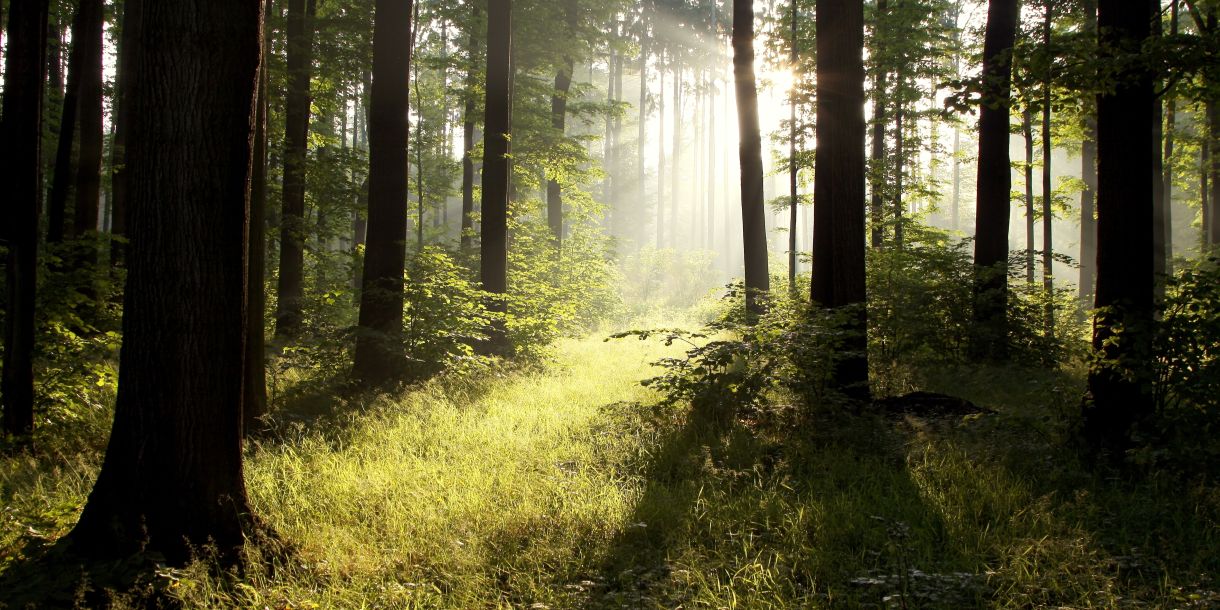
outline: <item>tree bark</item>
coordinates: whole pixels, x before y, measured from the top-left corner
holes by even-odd
[[[1015,40],[1019,11],[1018,0],[990,0],[983,55],[984,95],[980,112],[976,226],[974,296],[974,332],[971,349],[976,357],[1002,361],[1008,357],[1008,326],[1007,311],[1008,289],[1008,240],[1010,209],[1009,108],[1011,83],[1011,53]]]
[[[665,47],[662,47],[659,57],[659,84],[658,119],[659,123],[658,132],[658,173],[656,219],[656,249],[662,249],[666,244],[664,237],[665,224],[664,220],[665,206],[665,179],[666,159],[664,143],[665,119]]]
[[[27,437],[33,431],[33,375],[34,319],[39,221],[42,189],[41,171],[42,105],[43,101],[48,12],[48,0],[11,0],[9,8],[2,121],[0,125],[0,152],[0,180],[6,187],[2,216],[5,220],[0,236],[7,244],[6,279],[7,287],[3,371],[0,386],[3,402],[3,433],[20,437]]]
[[[125,156],[128,128],[131,119],[127,94],[131,89],[130,77],[131,71],[129,58],[136,52],[136,44],[138,39],[140,7],[142,0],[124,0],[114,99],[114,135],[111,151],[111,212],[112,220],[110,231],[114,239],[111,245],[111,262],[114,267],[124,266],[125,247],[124,240],[127,234],[127,177]]]
[[[739,161],[741,168],[741,201],[745,271],[746,309],[748,317],[756,317],[764,312],[766,295],[769,290],[769,278],[763,184],[763,170],[754,60],[754,13],[752,0],[733,0],[733,30],[734,68],[740,140]]]
[[[1152,119],[1155,102],[1152,74],[1136,68],[1129,68],[1119,75],[1117,89],[1098,97],[1098,262],[1093,345],[1108,363],[1092,367],[1089,374],[1089,392],[1083,412],[1083,434],[1092,449],[1118,460],[1131,445],[1133,428],[1153,411],[1153,403],[1147,369],[1151,348],[1153,313],[1153,235],[1149,228],[1155,177],[1148,169],[1153,166],[1154,148]],[[1104,56],[1139,54],[1141,44],[1151,35],[1152,12],[1149,3],[1132,3],[1127,0],[1100,0],[1098,13]]]
[[[284,105],[285,125],[283,160],[280,256],[280,266],[277,290],[276,337],[286,339],[294,338],[299,334],[303,316],[304,278],[304,240],[306,228],[304,214],[305,182],[307,146],[310,112],[310,80],[312,72],[312,57],[314,18],[316,11],[316,0],[289,0],[286,37],[287,86]]]
[[[834,385],[852,399],[863,400],[869,399],[865,296],[865,193],[866,171],[865,148],[866,125],[863,111],[865,74],[863,62],[864,30],[863,3],[837,0],[819,0],[816,7],[817,45],[817,138],[819,151],[815,161],[814,258],[811,298],[814,303],[832,309],[844,308],[849,320],[841,357],[834,371]]]
[[[1176,98],[1171,91],[1166,94],[1166,120],[1164,136],[1163,180],[1164,214],[1164,248],[1166,257],[1164,271],[1168,276],[1172,276],[1174,272],[1173,199],[1173,161],[1175,153],[1176,107]],[[1177,36],[1178,32],[1179,8],[1178,0],[1171,0],[1170,16],[1170,36]]]
[[[258,79],[251,181],[247,267],[247,338],[245,356],[245,374],[243,396],[243,431],[247,434],[261,424],[259,420],[267,414],[264,319],[265,311],[266,204],[267,184],[267,137],[268,93],[267,38],[265,28],[263,34],[263,56],[261,60]]]
[[[103,143],[103,43],[104,17],[102,0],[81,0],[79,9],[82,16],[82,30],[73,34],[73,46],[81,45],[78,109],[80,138],[74,205],[74,236],[80,237],[97,230],[100,196]],[[87,265],[91,261],[81,261]]]
[[[888,72],[882,66],[877,66],[874,78],[873,105],[873,117],[870,177],[871,203],[870,207],[871,219],[870,236],[872,249],[882,249],[884,241],[884,201],[886,154],[885,134],[886,130],[886,105]],[[883,20],[888,8],[888,0],[877,0],[876,23],[874,27],[879,56],[883,51]]]
[[[565,65],[557,71],[554,85],[555,89],[552,99],[551,110],[551,124],[555,137],[561,139],[565,136],[565,130],[567,99],[571,84],[574,65],[573,61],[570,57],[565,59]],[[547,184],[547,217],[553,240],[557,247],[561,247],[563,235],[562,189],[558,181],[551,177]]]
[[[215,0],[205,3],[164,0],[141,4],[139,52],[131,60],[131,138],[127,156],[131,205],[128,289],[125,296],[119,389],[111,437],[98,480],[70,537],[79,551],[92,556],[115,557],[146,551],[160,552],[170,565],[185,565],[196,547],[213,544],[224,560],[240,562],[240,549],[255,525],[243,480],[241,439],[245,337],[247,237],[256,86],[261,46],[262,2]]]
[[[499,0],[489,4],[485,134],[485,147],[483,172],[480,275],[483,289],[491,295],[489,310],[503,315],[507,310],[504,298],[507,291],[507,226],[510,174],[513,63],[512,58],[512,0]],[[488,330],[489,339],[479,346],[485,354],[506,354],[511,349],[502,321],[495,321]]]
[[[1052,172],[1053,140],[1051,118],[1053,70],[1048,60],[1047,70],[1044,76],[1043,106],[1041,110],[1042,128],[1041,138],[1043,162],[1041,174],[1042,182],[1042,227],[1043,231],[1042,260],[1043,282],[1046,300],[1044,315],[1045,336],[1052,339],[1055,335],[1053,268],[1053,195]],[[1049,3],[1045,9],[1043,25],[1043,45],[1048,57],[1051,51],[1053,10]]]
[[[788,251],[788,278],[790,295],[796,296],[797,254],[798,214],[799,197],[798,199],[797,126],[797,102],[795,82],[789,92],[790,119],[789,132],[789,193],[790,197]],[[791,69],[795,70],[799,60],[798,45],[798,16],[797,5],[794,1],[790,8],[790,30],[791,38],[790,61]]]
[[[69,54],[67,74],[67,85],[64,91],[52,180],[48,203],[48,227],[47,242],[54,244],[75,236],[75,223],[68,223],[68,206],[72,182],[77,173],[73,160],[73,152],[80,106],[81,80],[85,69],[85,45],[80,42],[90,37],[86,33],[89,7],[78,6],[72,23],[73,43]]]
[[[402,377],[406,365],[401,345],[404,299],[403,295],[406,248],[406,217],[408,170],[410,47],[403,43],[411,37],[413,0],[377,0],[375,8],[373,61],[369,121],[369,194],[368,229],[353,376],[372,387],[385,386]]]
[[[1022,110],[1022,129],[1025,160],[1023,166],[1024,180],[1026,245],[1025,254],[1026,281],[1030,286],[1034,285],[1036,272],[1035,259],[1035,204],[1033,168],[1035,163],[1032,112],[1027,104]]]

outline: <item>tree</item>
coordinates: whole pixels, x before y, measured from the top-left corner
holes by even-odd
[[[843,348],[846,353],[835,370],[834,384],[851,397],[865,401],[869,398],[865,298],[865,206],[864,31],[863,3],[854,1],[820,0],[817,4],[817,138],[819,150],[815,161],[814,262],[811,296],[814,303],[833,309],[850,308],[849,338]]]
[[[33,357],[38,223],[41,204],[41,168],[42,105],[49,2],[45,0],[12,0],[9,5],[2,122],[0,120],[0,141],[4,142],[0,159],[0,179],[6,188],[0,233],[7,246],[6,277],[7,291],[4,344],[4,366],[0,392],[3,396],[3,433],[21,436],[29,435],[33,428]]]
[[[97,0],[85,0],[78,7],[72,23],[72,47],[69,54],[67,84],[64,96],[55,156],[54,169],[48,204],[48,243],[59,243],[66,237],[74,236],[75,223],[69,224],[67,220],[67,211],[72,181],[76,173],[72,160],[78,113],[81,109],[82,80],[86,71],[86,48],[90,45],[85,42],[91,38],[91,23],[94,19],[92,13]],[[99,5],[96,28],[100,37],[102,24]]]
[[[470,251],[473,246],[474,222],[474,186],[475,164],[472,156],[475,145],[475,132],[477,116],[477,58],[480,49],[479,40],[476,34],[477,24],[481,13],[478,2],[471,2],[471,26],[469,34],[466,60],[465,105],[463,112],[463,151],[462,174],[462,210],[460,243],[463,251]]]
[[[512,103],[513,99],[512,76],[512,0],[491,0],[488,11],[486,104],[485,109],[485,145],[482,190],[480,279],[484,290],[493,296],[488,309],[501,313],[507,312],[503,297],[507,290],[507,231],[510,171]],[[489,330],[489,340],[482,346],[483,350],[492,353],[503,353],[510,349],[502,323],[494,323]]]
[[[82,27],[79,33],[74,30],[72,48],[81,47],[80,62],[81,74],[79,79],[78,108],[80,139],[75,192],[73,236],[80,237],[97,228],[100,198],[102,156],[103,152],[103,44],[104,14],[102,0],[81,0],[80,7]]]
[[[1120,0],[1099,0],[1098,13],[1102,58],[1119,66],[1113,88],[1097,96],[1098,191],[1097,196],[1097,277],[1093,345],[1104,361],[1090,369],[1082,432],[1091,449],[1118,458],[1131,444],[1132,429],[1153,412],[1153,400],[1147,375],[1154,310],[1153,235],[1152,231],[1154,182],[1159,178],[1151,170],[1156,149],[1153,139],[1155,98],[1152,73],[1129,59],[1139,56],[1142,44],[1151,35],[1152,11],[1149,3]]]
[[[405,255],[409,120],[408,122],[410,55],[406,41],[410,41],[413,0],[377,0],[375,12],[372,84],[369,119],[369,195],[368,228],[357,339],[354,361],[354,376],[373,386],[385,385],[399,377],[405,364],[401,346]]]
[[[310,82],[312,71],[312,57],[314,18],[316,14],[316,0],[289,0],[286,39],[288,81],[284,105],[285,122],[280,251],[280,267],[277,292],[276,336],[290,338],[298,334],[302,320],[304,263],[304,220],[305,171],[310,112]]]
[[[1083,122],[1084,133],[1081,148],[1081,170],[1084,187],[1081,193],[1080,260],[1079,295],[1081,302],[1091,305],[1094,293],[1094,281],[1096,261],[1096,238],[1095,205],[1097,175],[1096,160],[1096,118],[1092,108],[1096,100],[1087,100],[1085,104],[1088,111]],[[1096,0],[1082,0],[1084,30],[1088,43],[1096,43],[1097,26]]]
[[[267,38],[264,30],[263,43],[263,55],[258,76],[256,113],[251,182],[247,271],[247,317],[246,363],[243,402],[243,430],[248,433],[267,412],[264,321],[265,309],[266,206],[267,190],[267,131],[268,97]]]
[[[739,160],[741,168],[741,199],[745,269],[746,305],[748,315],[755,316],[761,314],[764,308],[763,299],[769,290],[769,278],[763,184],[763,170],[754,59],[754,13],[752,0],[734,0],[732,43],[734,51],[734,70],[740,140],[739,149]]]
[[[126,157],[129,177],[131,243],[128,252],[128,289],[125,295],[119,388],[113,427],[100,474],[71,537],[77,549],[91,556],[124,556],[144,550],[161,552],[170,564],[181,565],[190,559],[191,547],[212,543],[223,557],[233,561],[254,523],[243,480],[241,431],[245,336],[246,265],[255,90],[260,60],[263,2],[216,0],[205,3],[165,0],[140,4],[140,36],[129,63],[132,88],[125,97],[131,107],[130,139]]]
[[[1018,0],[990,0],[984,41],[982,106],[980,110],[975,257],[974,300],[974,332],[971,349],[977,357],[999,360],[1007,358],[1008,240],[1010,210],[1009,103],[1011,84],[1011,51],[1015,42],[1019,11]]]

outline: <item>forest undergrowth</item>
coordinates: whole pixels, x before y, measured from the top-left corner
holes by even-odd
[[[767,411],[744,413],[728,424],[703,421],[683,405],[666,406],[637,382],[656,373],[648,363],[679,352],[654,341],[604,341],[603,333],[562,341],[545,366],[480,377],[439,378],[397,396],[344,405],[343,415],[316,418],[317,404],[283,412],[271,432],[250,444],[246,475],[255,510],[293,549],[286,556],[264,557],[240,574],[218,571],[201,548],[199,560],[185,569],[158,568],[133,590],[98,596],[106,580],[67,564],[52,573],[29,570],[73,524],[100,462],[101,438],[37,456],[3,457],[0,539],[0,598],[17,608],[34,598],[46,605],[89,606],[104,598],[114,607],[177,606],[192,608],[686,608],[1213,607],[1220,602],[1220,490],[1212,483],[1148,476],[1136,483],[1091,473],[1066,446],[1066,426],[1083,390],[1082,370],[956,368],[903,374],[903,383],[957,394],[998,412],[964,418],[865,417],[832,410],[801,410],[779,395]],[[74,592],[58,599],[22,597],[40,591]]]

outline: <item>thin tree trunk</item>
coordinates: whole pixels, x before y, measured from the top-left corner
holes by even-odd
[[[128,257],[129,287],[125,295],[120,379],[113,428],[100,474],[70,539],[78,551],[107,558],[127,556],[146,551],[159,553],[171,566],[185,565],[204,544],[216,549],[222,562],[240,563],[243,542],[259,530],[246,495],[242,464],[243,373],[246,336],[247,238],[256,90],[261,44],[262,2],[215,0],[204,3],[164,0],[141,5],[142,28],[137,52],[131,63],[131,135],[127,158],[130,177],[130,218],[133,237]]]
[[[1052,173],[1053,139],[1051,118],[1053,69],[1048,63],[1047,72],[1044,77],[1044,83],[1042,115],[1042,154],[1043,158],[1042,173],[1042,222],[1043,236],[1042,257],[1043,281],[1046,300],[1044,316],[1044,324],[1046,337],[1051,339],[1055,337],[1053,266],[1053,196]],[[1043,44],[1048,56],[1051,50],[1053,10],[1049,4],[1045,9],[1045,15],[1043,23]]]
[[[474,230],[473,226],[474,204],[473,190],[474,184],[474,163],[472,154],[475,144],[475,128],[477,111],[475,93],[477,82],[476,70],[479,40],[473,27],[468,42],[470,56],[466,81],[463,133],[462,194],[462,210],[460,244],[461,248],[464,252],[470,252],[473,247]],[[476,22],[480,12],[478,3],[473,3],[473,16]]]
[[[64,92],[53,174],[48,204],[48,229],[47,242],[54,244],[75,236],[75,223],[68,224],[67,214],[72,182],[77,173],[73,160],[73,151],[80,105],[81,80],[85,69],[85,45],[79,42],[88,38],[86,33],[88,14],[87,7],[78,7],[72,24],[73,42],[68,58],[67,86]]]
[[[682,169],[681,163],[682,153],[681,147],[683,119],[682,110],[684,95],[682,87],[683,83],[683,65],[679,56],[675,56],[673,92],[673,126],[671,150],[672,154],[670,178],[671,182],[670,204],[667,240],[671,247],[678,248],[677,238],[678,234],[676,227],[680,200]]]
[[[1026,266],[1026,282],[1032,286],[1035,281],[1036,268],[1035,267],[1036,253],[1034,232],[1035,228],[1036,208],[1034,189],[1033,169],[1035,160],[1034,151],[1032,112],[1027,104],[1022,110],[1022,127],[1025,162],[1023,166],[1025,189],[1025,200],[1026,214],[1025,218],[1026,238],[1025,256]]]
[[[268,101],[267,32],[263,29],[263,54],[259,69],[251,182],[247,268],[247,293],[245,367],[243,398],[243,431],[248,434],[260,425],[260,419],[267,414],[264,319],[265,311],[265,278],[266,232],[265,220],[267,185],[267,127]]]
[[[872,142],[870,174],[871,203],[870,207],[871,217],[871,248],[882,249],[884,242],[884,193],[886,178],[886,93],[888,73],[879,66],[874,77]],[[887,9],[887,0],[878,0],[876,29],[880,30],[882,17]],[[880,46],[881,33],[878,37]]]
[[[1096,261],[1096,236],[1095,203],[1097,181],[1096,154],[1096,134],[1095,99],[1086,100],[1087,112],[1083,122],[1084,133],[1081,148],[1081,172],[1084,185],[1080,200],[1081,217],[1080,232],[1080,262],[1079,297],[1081,302],[1086,308],[1091,307],[1093,302]],[[1096,0],[1083,0],[1083,21],[1089,44],[1096,44],[1097,26]]]
[[[646,199],[646,181],[645,150],[647,143],[647,121],[649,113],[647,108],[648,96],[648,71],[649,47],[647,25],[642,15],[641,32],[641,46],[639,70],[639,86],[637,148],[636,168],[637,172],[636,199],[637,205],[643,206]],[[644,234],[639,235],[642,243]]]
[[[659,59],[659,75],[660,79],[658,95],[658,118],[659,122],[658,135],[658,181],[656,215],[656,248],[660,249],[665,247],[664,231],[665,227],[664,219],[665,207],[665,173],[666,159],[664,142],[665,122],[665,47],[662,47]]]
[[[754,14],[752,0],[733,0],[733,31],[734,67],[740,140],[739,159],[741,170],[741,201],[745,271],[746,305],[747,315],[754,319],[763,313],[769,284],[761,144],[754,62]]]
[[[995,360],[1003,360],[1008,358],[1007,272],[1011,182],[1009,152],[1009,107],[1011,83],[1011,64],[1007,57],[1014,45],[1019,14],[1018,0],[990,0],[984,45],[983,73],[986,77],[983,100],[980,110],[974,288],[974,334],[970,348],[976,357]]]
[[[82,15],[82,29],[74,34],[73,46],[81,45],[78,109],[80,137],[74,205],[74,235],[80,237],[97,230],[100,199],[103,144],[103,44],[104,17],[102,0],[81,0],[79,9]],[[96,260],[80,261],[87,265],[94,264]]]
[[[904,235],[905,209],[904,197],[905,157],[905,127],[906,109],[904,95],[906,81],[901,69],[896,76],[895,154],[894,173],[895,187],[893,213],[894,217],[894,234],[895,248],[901,252],[904,248]]]
[[[552,98],[551,111],[551,125],[557,139],[565,138],[567,100],[571,85],[574,66],[574,61],[570,57],[565,60],[565,65],[557,71]],[[547,182],[547,213],[548,223],[555,245],[559,248],[562,244],[563,230],[562,189],[558,181],[553,178]]]
[[[420,65],[418,61],[412,65],[413,73],[412,83],[415,94],[417,108],[415,149],[416,157],[416,177],[417,211],[416,226],[417,250],[422,250],[424,243],[425,209],[425,194],[424,153],[425,145],[423,134],[422,98],[419,87]],[[421,28],[420,15],[420,7],[423,2],[416,2],[413,8],[413,25],[411,37],[411,56],[417,56]]]
[[[3,371],[0,381],[0,397],[3,401],[3,433],[21,438],[29,436],[34,426],[33,350],[34,346],[34,319],[39,222],[42,190],[41,169],[42,108],[44,89],[48,10],[48,0],[11,0],[9,7],[2,120],[0,127],[0,180],[5,186],[5,221],[0,228],[0,235],[7,243],[6,278],[7,287]]]
[[[143,0],[124,0],[114,99],[114,138],[112,142],[111,191],[112,222],[110,232],[115,238],[111,245],[111,266],[120,267],[124,265],[125,247],[124,239],[127,235],[127,176],[125,156],[128,128],[131,119],[127,94],[131,89],[130,76],[131,72],[130,58],[135,52],[139,29],[140,4]]]
[[[480,275],[483,290],[490,294],[489,308],[493,313],[502,314],[508,310],[503,298],[507,291],[508,206],[510,199],[510,169],[513,86],[513,63],[512,0],[501,0],[489,4],[485,134],[485,147],[483,172]],[[505,354],[511,350],[503,322],[498,320],[488,329],[489,339],[479,347],[484,353]]]
[[[1164,164],[1162,154],[1164,132],[1162,99],[1159,95],[1151,108],[1153,136],[1152,141],[1153,151],[1150,169],[1153,173],[1153,210],[1151,224],[1153,238],[1152,261],[1154,280],[1154,298],[1157,303],[1161,302],[1165,294],[1167,261],[1165,216],[1167,204],[1164,180]],[[1161,14],[1161,0],[1147,0],[1150,14],[1156,15],[1152,22],[1152,36],[1159,39],[1163,34],[1163,24]],[[1159,78],[1156,87],[1161,88],[1164,83]]]
[[[797,125],[797,101],[795,83],[789,94],[790,117],[789,134],[789,175],[790,207],[789,214],[788,267],[789,292],[795,297],[796,291],[798,215],[798,200]],[[791,67],[795,70],[799,60],[798,45],[798,17],[797,6],[794,1],[790,8],[790,30],[791,38],[790,61]]]
[[[1164,248],[1166,256],[1164,272],[1169,276],[1174,275],[1173,197],[1174,193],[1173,184],[1174,171],[1173,166],[1175,151],[1176,109],[1176,98],[1171,91],[1166,94],[1166,122],[1164,136],[1163,180],[1164,214]],[[1178,0],[1171,0],[1170,16],[1170,35],[1176,37],[1178,33],[1179,7]]]
[[[403,275],[405,260],[409,120],[408,115],[411,56],[403,43],[411,38],[413,0],[377,0],[375,5],[373,66],[368,124],[369,140],[369,193],[368,230],[353,373],[354,377],[371,386],[385,386],[403,377],[406,365],[401,346],[403,315]]]
[[[282,192],[280,255],[280,267],[277,290],[276,337],[284,339],[295,338],[300,331],[303,313],[304,281],[304,254],[305,220],[304,214],[306,158],[310,111],[310,81],[312,70],[313,31],[317,0],[289,0],[286,38],[287,58],[287,86],[284,107],[285,123]]]

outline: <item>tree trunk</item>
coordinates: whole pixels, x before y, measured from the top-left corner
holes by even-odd
[[[894,221],[894,243],[897,250],[902,251],[904,247],[904,229],[905,215],[904,192],[905,162],[905,120],[906,110],[904,97],[906,80],[900,69],[896,75],[895,88],[896,107],[895,126],[894,199],[893,209]]]
[[[312,70],[312,57],[314,18],[316,11],[316,0],[289,0],[286,37],[286,55],[287,85],[284,104],[285,126],[283,162],[280,255],[280,267],[277,290],[278,295],[275,331],[277,338],[292,339],[300,333],[304,291],[304,241],[306,228],[304,215],[305,183],[307,144],[310,113],[310,81]]]
[[[817,50],[817,138],[819,152],[815,159],[814,258],[811,297],[814,303],[831,309],[846,308],[850,320],[840,358],[836,364],[833,385],[852,399],[865,400],[869,398],[865,297],[865,193],[866,171],[865,148],[866,124],[863,111],[865,74],[863,62],[864,30],[863,3],[819,0],[816,6]]]
[[[368,229],[353,376],[370,386],[381,387],[402,377],[405,365],[401,342],[403,318],[403,274],[405,263],[406,217],[408,171],[410,48],[403,43],[411,37],[413,0],[377,0],[375,8],[373,62],[369,120],[369,194]]]
[[[766,295],[769,290],[769,283],[761,143],[754,61],[754,13],[752,0],[733,0],[733,30],[734,68],[740,140],[739,159],[741,170],[741,201],[745,271],[746,305],[747,315],[754,318],[764,312]]]
[[[647,144],[647,119],[649,114],[647,109],[648,91],[648,66],[649,50],[647,26],[646,21],[641,24],[641,47],[639,69],[639,86],[637,148],[636,168],[637,172],[636,199],[636,205],[643,206],[646,199],[646,185],[645,148]],[[637,246],[642,243],[645,235],[640,232]],[[643,22],[646,16],[641,16]]]
[[[5,220],[0,235],[7,243],[6,279],[7,283],[3,371],[0,391],[3,401],[3,433],[20,437],[27,437],[33,431],[33,375],[34,319],[39,221],[42,189],[41,168],[42,109],[48,14],[48,0],[11,0],[9,8],[2,121],[0,125],[0,139],[4,144],[0,149],[0,180],[5,186],[3,213]]]
[[[797,140],[798,133],[797,124],[797,100],[795,84],[790,92],[789,161],[789,182],[790,208],[789,213],[788,268],[789,293],[796,296],[798,214],[799,197],[798,186]],[[794,70],[799,61],[798,46],[798,19],[797,6],[794,1],[791,7],[791,36],[790,63]]]
[[[80,138],[75,194],[73,235],[80,237],[97,229],[100,196],[103,143],[103,40],[104,20],[102,0],[81,0],[80,7],[82,30],[73,33],[73,46],[81,45],[78,109]],[[81,261],[90,265],[93,261]]]
[[[460,246],[464,252],[472,251],[474,231],[473,225],[474,205],[473,189],[474,185],[474,163],[472,154],[475,144],[475,128],[477,110],[475,92],[477,87],[476,60],[479,48],[475,28],[473,26],[469,36],[469,53],[465,93],[465,105],[463,117],[462,207]],[[479,3],[473,3],[473,16],[475,22],[480,14]]]
[[[1035,265],[1035,217],[1036,219],[1033,170],[1035,159],[1032,114],[1031,110],[1027,104],[1022,110],[1022,129],[1025,160],[1023,167],[1024,179],[1026,216],[1025,214],[1026,234],[1025,261],[1027,283],[1032,286],[1035,281],[1036,270]]]
[[[565,65],[558,70],[555,79],[555,91],[552,96],[551,113],[551,124],[556,139],[562,139],[565,135],[567,97],[571,86],[574,63],[570,57],[565,60]],[[547,215],[548,223],[555,245],[560,248],[563,235],[562,190],[558,181],[552,178],[547,183]]]
[[[1080,229],[1080,259],[1079,298],[1084,307],[1091,307],[1093,301],[1096,260],[1096,224],[1095,219],[1096,175],[1096,120],[1093,113],[1087,113],[1083,122],[1083,139],[1081,147],[1081,172],[1084,185],[1080,199],[1081,220]],[[1096,0],[1082,0],[1084,29],[1087,34],[1089,44],[1096,44],[1097,25],[1096,18]],[[1086,108],[1092,109],[1096,99],[1086,100]]]
[[[671,149],[672,154],[670,178],[671,182],[669,217],[667,225],[668,232],[667,241],[671,247],[678,248],[677,222],[680,199],[682,171],[681,161],[682,153],[681,147],[683,122],[682,107],[684,96],[682,87],[683,83],[683,66],[680,55],[675,57],[673,92],[673,127]]]
[[[267,412],[264,321],[265,309],[266,205],[267,183],[267,131],[268,97],[267,36],[264,28],[263,37],[263,52],[258,79],[249,215],[250,220],[247,265],[247,313],[246,318],[247,334],[245,356],[245,373],[243,397],[243,430],[247,434],[260,424],[260,420]]]
[[[974,296],[974,332],[971,348],[976,357],[995,360],[1006,360],[1008,353],[1008,325],[1007,314],[1008,284],[1007,271],[1011,184],[1009,150],[1009,106],[1011,82],[1011,63],[1008,56],[1014,45],[1019,14],[1019,3],[1015,0],[990,0],[984,45],[983,73],[986,77],[983,102],[980,112],[976,226]]]
[[[72,23],[72,35],[73,43],[69,53],[66,88],[64,92],[53,174],[48,204],[48,229],[47,242],[54,244],[75,236],[75,223],[68,224],[67,214],[72,182],[77,173],[73,161],[73,151],[80,103],[81,79],[86,69],[85,64],[86,45],[80,42],[89,38],[87,32],[89,16],[87,6],[79,6]]]
[[[124,0],[114,97],[114,136],[111,149],[111,212],[112,220],[110,231],[113,237],[124,238],[127,234],[127,174],[125,164],[125,156],[128,128],[131,119],[127,94],[131,89],[130,76],[131,72],[129,57],[135,53],[139,22],[141,0]],[[114,239],[111,244],[111,262],[114,267],[124,266],[125,245],[122,239]]]
[[[138,52],[131,60],[131,138],[128,153],[131,231],[119,387],[113,427],[101,472],[71,538],[79,551],[108,558],[155,550],[172,565],[184,565],[201,545],[214,545],[223,560],[240,562],[239,550],[255,524],[247,498],[242,469],[243,368],[246,333],[246,263],[255,93],[261,46],[262,3],[228,0],[201,3],[167,0],[143,4]]]
[[[874,77],[872,142],[870,174],[871,206],[871,226],[870,235],[872,248],[879,249],[883,247],[884,233],[884,192],[886,179],[886,145],[885,141],[886,125],[886,93],[888,74],[883,67],[878,66]],[[877,16],[876,26],[878,51],[880,55],[883,36],[881,30],[883,17],[888,9],[887,0],[878,0],[876,12]]]
[[[1153,151],[1150,168],[1153,173],[1153,211],[1151,220],[1152,238],[1152,259],[1154,283],[1154,298],[1157,303],[1164,299],[1166,284],[1166,235],[1167,229],[1165,218],[1167,204],[1164,180],[1164,163],[1162,155],[1164,132],[1162,99],[1158,96],[1151,108],[1153,136],[1152,141]],[[1158,39],[1163,35],[1163,26],[1161,14],[1161,0],[1146,0],[1151,14],[1156,17],[1152,21],[1152,35]],[[1155,85],[1158,89],[1163,88],[1164,82],[1159,79]]]
[[[1054,318],[1053,251],[1053,195],[1052,172],[1053,141],[1051,117],[1053,71],[1049,65],[1044,80],[1042,116],[1042,150],[1043,162],[1041,175],[1042,179],[1042,223],[1043,235],[1042,258],[1043,281],[1046,300],[1044,316],[1045,336],[1051,339],[1055,337]],[[1049,4],[1045,9],[1043,25],[1043,45],[1048,56],[1051,51],[1053,10]]]
[[[1166,95],[1166,121],[1164,134],[1163,183],[1164,211],[1164,239],[1165,263],[1164,272],[1169,276],[1174,275],[1173,218],[1173,163],[1175,152],[1176,108],[1176,100],[1171,89]],[[1178,0],[1171,0],[1170,19],[1170,35],[1176,37],[1178,33],[1179,7]]]
[[[1119,75],[1116,90],[1098,97],[1098,273],[1095,306],[1100,310],[1094,321],[1094,347],[1107,362],[1107,366],[1095,365],[1089,372],[1089,394],[1083,412],[1083,434],[1093,450],[1119,460],[1131,445],[1133,428],[1152,413],[1153,406],[1147,360],[1151,349],[1153,314],[1153,235],[1149,229],[1155,176],[1148,170],[1153,164],[1154,150],[1153,107],[1155,103],[1153,80],[1150,72],[1129,68]],[[1100,0],[1098,14],[1104,55],[1135,55],[1150,35],[1152,16],[1149,3],[1132,3],[1126,0]]]
[[[480,275],[483,289],[492,295],[488,308],[495,313],[503,314],[508,310],[503,297],[507,291],[507,218],[509,198],[513,80],[512,41],[512,0],[500,0],[489,4],[485,134],[485,147],[483,172]],[[511,350],[502,320],[495,321],[489,329],[489,340],[479,347],[484,353],[505,354]]]
[[[658,177],[656,215],[656,249],[665,247],[664,231],[665,227],[664,219],[665,207],[665,173],[666,159],[664,143],[665,121],[665,47],[662,47],[658,62],[660,79],[658,95],[659,99],[658,104]]]

